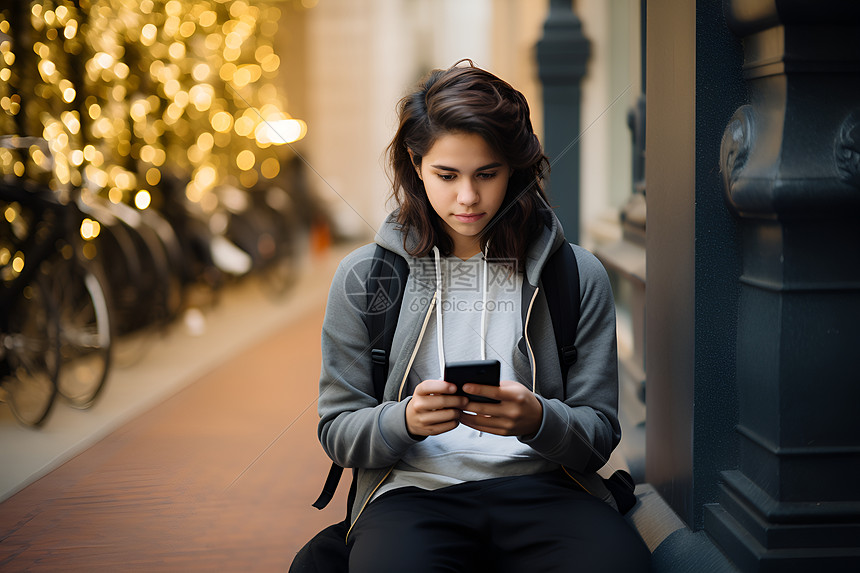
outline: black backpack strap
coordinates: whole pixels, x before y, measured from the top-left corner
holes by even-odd
[[[567,377],[568,370],[577,361],[577,352],[575,341],[580,314],[580,284],[578,268],[575,255],[570,245],[565,243],[550,256],[542,272],[542,281],[556,340],[560,365],[563,378]]]
[[[365,320],[371,346],[372,378],[375,398],[381,402],[388,373],[389,358],[409,270],[408,263],[405,258],[377,244],[365,288],[367,304]],[[333,462],[321,493],[312,505],[318,509],[326,507],[334,495],[343,472],[344,468]],[[357,474],[354,471],[347,504],[347,519],[355,496]]]
[[[377,244],[366,288],[368,303],[365,319],[371,345],[372,374],[374,389],[374,396],[381,402],[388,373],[389,356],[398,319],[406,282],[409,272],[408,263],[405,258]]]
[[[575,255],[570,245],[564,244],[547,261],[542,273],[542,281],[554,329],[562,375],[566,378],[568,370],[577,361],[577,350],[575,346],[575,338],[580,315],[580,284],[578,268]],[[612,495],[621,514],[627,514],[637,501],[632,477],[625,470],[617,470],[607,479],[602,480]]]
[[[343,472],[344,468],[334,463],[332,463],[321,493],[312,506],[320,510],[326,507],[333,497],[334,495]]]

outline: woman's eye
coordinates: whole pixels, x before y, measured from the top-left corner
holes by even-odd
[[[440,179],[444,180],[445,181],[452,181],[455,177],[455,175],[451,174],[439,173],[438,175]]]
[[[476,176],[480,179],[491,179],[495,177],[497,173],[495,172],[482,172],[484,173],[480,173]]]

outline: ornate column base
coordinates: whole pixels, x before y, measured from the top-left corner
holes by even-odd
[[[807,573],[811,571],[857,571],[860,564],[860,547],[856,547],[856,540],[860,538],[860,522],[850,520],[850,514],[860,512],[860,503],[827,502],[821,503],[788,503],[775,500],[737,470],[722,473],[723,480],[720,504],[708,505],[705,509],[705,528],[708,533],[742,571],[794,573]]]

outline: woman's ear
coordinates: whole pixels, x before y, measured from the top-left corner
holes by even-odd
[[[418,178],[423,181],[421,174],[420,167],[416,162],[414,153],[411,149],[407,148],[407,151],[409,155],[410,159],[410,161],[415,169],[417,174]]]

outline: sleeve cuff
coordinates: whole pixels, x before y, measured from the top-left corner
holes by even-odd
[[[528,445],[532,445],[535,443],[540,441],[541,437],[544,432],[547,425],[547,419],[548,405],[543,397],[537,394],[535,394],[541,404],[542,412],[541,422],[537,431],[530,435],[521,436],[518,438],[521,443]]]
[[[390,449],[395,452],[402,452],[406,450],[414,444],[424,439],[423,437],[411,435],[408,431],[406,423],[406,407],[411,397],[409,397],[404,400],[399,402],[393,402],[386,406],[380,415],[379,422],[380,433],[383,439]]]

